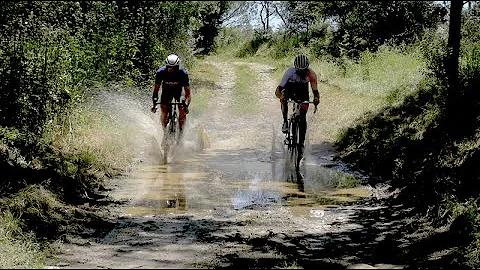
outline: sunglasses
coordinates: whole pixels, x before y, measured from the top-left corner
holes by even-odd
[[[308,68],[302,69],[297,69],[296,67],[295,71],[298,72],[302,73],[307,72]]]

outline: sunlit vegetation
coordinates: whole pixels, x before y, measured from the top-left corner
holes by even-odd
[[[208,107],[210,99],[214,96],[215,92],[216,85],[218,85],[220,77],[220,70],[214,65],[204,61],[198,60],[189,72],[191,77],[192,98],[196,101],[190,105],[191,115],[196,116],[202,114]]]
[[[327,141],[334,142],[341,159],[352,167],[369,175],[369,184],[388,182],[402,191],[397,199],[401,203],[415,206],[418,214],[427,214],[433,225],[448,225],[458,241],[451,265],[475,268],[480,267],[478,198],[479,192],[478,175],[480,124],[479,120],[480,56],[478,1],[469,1],[462,15],[458,84],[453,88],[449,79],[448,16],[449,6],[442,6],[436,1],[272,1],[272,14],[283,14],[281,28],[274,33],[263,16],[261,28],[239,23],[235,26],[222,26],[223,20],[241,18],[255,13],[250,7],[261,2],[199,1],[174,2],[84,1],[3,1],[0,7],[0,160],[1,181],[0,268],[41,268],[49,245],[38,244],[57,238],[60,234],[96,219],[92,212],[78,210],[80,205],[95,200],[106,179],[127,170],[141,152],[132,131],[148,132],[149,128],[141,129],[134,123],[110,114],[112,108],[133,102],[148,111],[155,70],[162,65],[166,54],[173,52],[179,54],[190,73],[194,99],[191,107],[193,116],[203,113],[214,95],[220,72],[215,66],[205,61],[210,59],[250,61],[269,64],[276,68],[271,77],[278,81],[298,53],[308,54],[320,80],[320,106],[316,116],[309,118],[310,139],[316,142]],[[235,103],[238,111],[250,111],[257,104],[251,98],[251,80],[256,77],[247,66],[235,65]],[[331,186],[352,187],[359,184],[357,178],[339,175]],[[143,110],[138,115],[149,117]]]
[[[235,84],[233,87],[233,105],[234,109],[242,114],[245,114],[258,112],[258,106],[259,102],[254,94],[255,92],[255,87],[258,87],[259,83],[256,83],[257,77],[253,70],[246,65],[240,64],[234,65],[235,79]]]
[[[4,211],[0,217],[0,254],[2,255],[0,258],[0,268],[4,269],[23,268],[40,268],[43,264],[44,258],[46,254],[42,253],[40,246],[34,239],[35,235],[31,233],[24,233],[20,226],[21,220],[13,215],[10,211]]]

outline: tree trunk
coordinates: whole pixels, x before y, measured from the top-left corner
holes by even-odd
[[[271,15],[270,10],[270,2],[268,1],[266,1],[266,9],[267,13],[266,22],[266,29],[264,30],[268,31],[270,27],[269,21],[270,21],[269,19]]]
[[[450,13],[449,32],[447,48],[447,59],[445,59],[445,69],[448,82],[446,92],[446,101],[444,113],[445,117],[445,124],[449,127],[455,127],[458,120],[456,116],[459,107],[458,100],[460,98],[459,79],[459,57],[461,33],[461,13],[463,5],[463,1],[459,0],[452,0],[450,8]],[[449,131],[447,137],[455,137],[460,130],[456,128],[448,128]]]
[[[454,94],[456,90],[458,80],[459,66],[459,57],[461,34],[461,13],[463,5],[463,0],[451,0],[450,14],[449,31],[448,42],[447,47],[449,51],[446,68],[449,84],[450,89],[449,90],[450,95]]]

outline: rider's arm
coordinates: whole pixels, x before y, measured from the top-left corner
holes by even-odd
[[[153,106],[157,105],[155,104],[158,100],[158,94],[160,89],[161,81],[162,83],[162,78],[161,73],[157,70],[155,78],[155,83],[153,92],[152,97]]]
[[[314,102],[317,104],[318,104],[319,98],[319,94],[317,82],[317,76],[315,72],[311,69],[309,69],[309,71],[307,74],[309,77],[310,84],[314,98]]]
[[[184,87],[185,95],[185,102],[187,106],[188,107],[191,101],[191,90],[190,86],[186,86]]]
[[[156,104],[158,100],[158,95],[160,87],[160,85],[155,83],[153,92],[152,97],[152,101],[154,106],[155,106],[155,102]]]
[[[187,108],[190,104],[191,100],[191,90],[189,82],[189,75],[188,71],[184,68],[182,68],[182,70],[184,73],[183,79],[183,83],[182,83],[184,88],[185,96],[185,102],[187,106]]]
[[[291,67],[290,68],[286,70],[282,78],[282,79],[276,89],[275,94],[278,97],[276,98],[282,99],[283,97],[283,91],[289,79],[292,75],[294,71],[294,69],[295,68]]]

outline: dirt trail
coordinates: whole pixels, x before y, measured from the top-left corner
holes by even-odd
[[[69,236],[58,246],[62,251],[57,260],[50,263],[50,268],[205,268],[237,266],[244,268],[305,268],[323,266],[345,268],[367,267],[400,268],[404,258],[397,244],[405,239],[399,236],[405,222],[391,221],[392,213],[402,215],[403,211],[378,205],[371,200],[356,204],[354,196],[369,197],[366,188],[354,190],[336,190],[328,186],[333,178],[343,176],[336,168],[326,168],[323,162],[327,160],[331,166],[331,148],[314,148],[305,166],[304,178],[300,180],[286,169],[282,156],[280,127],[281,119],[279,104],[273,93],[276,82],[269,77],[272,67],[267,65],[249,64],[259,77],[257,94],[260,101],[260,114],[240,117],[230,109],[234,93],[235,76],[233,65],[247,63],[213,63],[222,71],[220,84],[215,87],[216,95],[212,101],[208,115],[190,121],[203,124],[209,135],[211,147],[202,152],[195,152],[194,131],[186,131],[185,150],[168,165],[159,165],[158,137],[152,140],[151,152],[141,165],[126,177],[112,180],[109,196],[125,203],[118,206],[111,206],[110,227],[101,229],[107,232],[99,236],[87,233],[83,237]]]

